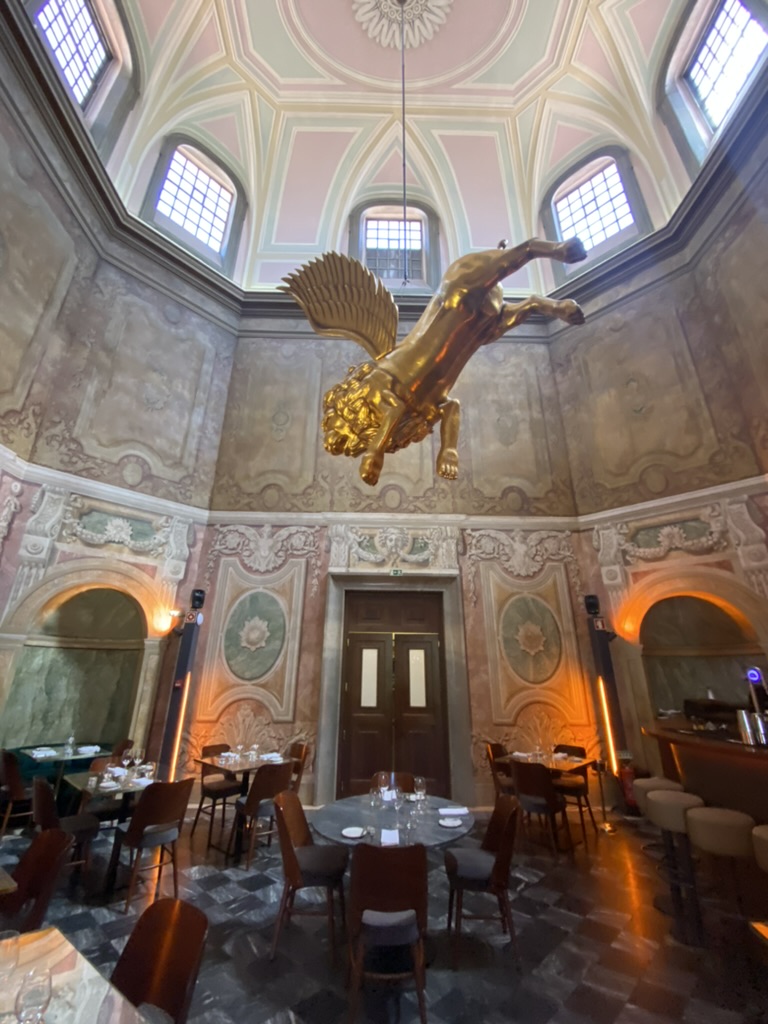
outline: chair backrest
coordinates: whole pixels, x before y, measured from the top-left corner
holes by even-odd
[[[491,771],[495,789],[497,796],[502,794],[503,790],[498,778],[500,775],[508,778],[512,778],[512,766],[508,763],[499,763],[496,759],[507,754],[506,748],[500,743],[488,742],[486,745],[486,754]]]
[[[112,751],[112,757],[118,758],[122,756],[123,752],[133,747],[135,742],[132,739],[126,738],[114,744]]]
[[[554,746],[553,753],[563,753],[569,756],[574,757],[586,758],[586,748],[580,745],[564,744],[561,743]],[[585,766],[569,774],[580,775],[586,780],[587,776],[587,767]]]
[[[279,793],[290,787],[292,767],[290,761],[279,764],[265,763],[256,770],[245,801],[245,814],[252,817],[257,814],[259,805],[262,801],[271,800]]]
[[[16,755],[11,751],[2,749],[0,761],[2,773],[0,780],[6,791],[6,796],[14,801],[20,801],[26,799],[26,792]]]
[[[217,743],[203,746],[201,750],[201,758],[214,758],[224,753],[228,753],[231,749],[230,745],[225,743]],[[212,775],[222,775],[233,778],[235,777],[232,773],[226,772],[223,768],[202,764],[201,767],[201,781],[205,780],[206,777]]]
[[[170,898],[161,898],[150,905],[139,918],[120,956],[111,976],[111,983],[134,1005],[148,1003],[158,1007],[170,1015],[175,1024],[182,1024],[186,1021],[203,954],[208,928],[208,919],[201,910],[182,900]]]
[[[290,790],[285,790],[274,796],[274,808],[285,878],[292,887],[299,888],[303,885],[302,873],[295,852],[296,848],[313,845],[313,839],[300,799],[296,793]]]
[[[290,746],[285,756],[291,761],[291,776],[289,788],[298,794],[308,755],[309,747],[307,743],[299,741],[295,741]]]
[[[404,793],[414,793],[414,774],[406,772],[395,771],[387,773],[389,776],[389,786],[392,788],[397,787]],[[382,772],[377,772],[373,774],[371,781],[371,787],[376,788],[378,785],[378,779]]]
[[[110,755],[109,755],[96,758],[91,761],[89,767],[89,773],[94,774],[99,774],[104,772],[109,765],[115,765],[117,762],[117,757]]]
[[[491,887],[496,888],[507,888],[516,835],[520,806],[518,800],[510,795],[499,795],[496,800],[493,812],[488,824],[481,848],[495,854],[495,861],[491,876]]]
[[[41,927],[60,873],[73,842],[73,837],[55,827],[35,834],[30,845],[22,855],[17,866],[10,872],[18,887],[14,892],[0,897],[0,912],[3,916],[14,919],[14,924],[20,932],[34,931]]]
[[[547,803],[549,810],[553,812],[560,809],[560,802],[554,787],[549,769],[543,764],[532,762],[522,762],[514,761],[514,769],[515,787],[519,796],[531,796],[543,798]]]
[[[194,783],[193,777],[175,782],[153,782],[141,794],[132,815],[125,837],[127,842],[138,841],[149,826],[177,824],[181,828]]]
[[[428,893],[426,848],[421,844],[399,847],[382,847],[359,843],[352,852],[348,906],[348,925],[351,939],[359,934],[364,910],[372,910],[382,912],[415,911],[419,930],[422,934],[426,931]]]
[[[33,797],[32,801],[33,813],[33,822],[41,831],[59,827],[59,818],[54,793],[49,781],[42,776],[35,776],[33,780]]]

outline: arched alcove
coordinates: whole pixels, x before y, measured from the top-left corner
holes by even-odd
[[[79,741],[112,743],[128,734],[133,715],[138,683],[141,675],[146,633],[142,608],[132,597],[118,590],[97,587],[74,594],[61,603],[48,606],[38,622],[34,623],[14,664],[14,672],[0,726],[0,744],[22,745],[60,742],[71,734]]]
[[[643,619],[640,630],[643,658],[651,705],[657,711],[661,709],[682,709],[684,700],[711,698],[734,704],[748,704],[748,688],[744,681],[746,668],[753,663],[768,669],[768,662],[759,644],[754,629],[747,623],[738,621],[722,608],[704,598],[683,595],[663,599],[652,606]]]

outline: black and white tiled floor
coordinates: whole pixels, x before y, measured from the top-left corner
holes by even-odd
[[[440,850],[431,855],[429,968],[427,978],[428,1017],[432,1024],[588,1024],[768,1024],[768,949],[757,949],[730,899],[705,903],[706,949],[690,949],[669,938],[670,921],[653,907],[653,896],[665,888],[656,863],[640,851],[653,832],[636,821],[618,820],[616,835],[591,839],[589,852],[579,845],[574,863],[562,856],[556,863],[546,848],[524,838],[513,867],[513,910],[521,958],[520,970],[497,922],[467,921],[458,971],[452,971],[445,933],[447,891]],[[347,1019],[345,971],[331,966],[325,918],[300,916],[284,931],[275,962],[267,960],[283,873],[277,845],[259,849],[250,870],[228,864],[220,853],[205,854],[205,823],[201,823],[192,845],[184,836],[180,895],[205,911],[211,924],[189,1024],[330,1024]],[[71,895],[60,886],[47,917],[104,973],[108,975],[149,895],[142,895],[125,915],[118,891],[109,903],[100,889],[112,839],[110,832],[97,841],[91,876]],[[406,985],[366,986],[360,1022],[418,1021],[414,991]],[[0,845],[0,865],[11,867],[28,840],[9,836]],[[482,815],[474,833],[460,842],[471,845],[482,831]],[[162,889],[170,893],[170,871]]]

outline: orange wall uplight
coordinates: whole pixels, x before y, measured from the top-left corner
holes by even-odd
[[[613,774],[618,776],[618,763],[610,713],[609,709],[604,681],[602,677],[598,675],[598,690],[603,719],[608,750],[608,757]]]

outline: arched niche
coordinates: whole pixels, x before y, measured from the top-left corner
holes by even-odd
[[[129,564],[105,565],[103,559],[91,558],[64,563],[49,570],[43,580],[30,589],[6,617],[0,637],[0,745],[19,746],[34,743],[60,741],[73,733],[79,741],[108,743],[128,735],[143,743],[149,721],[164,642],[171,620],[163,592],[149,576]]]

